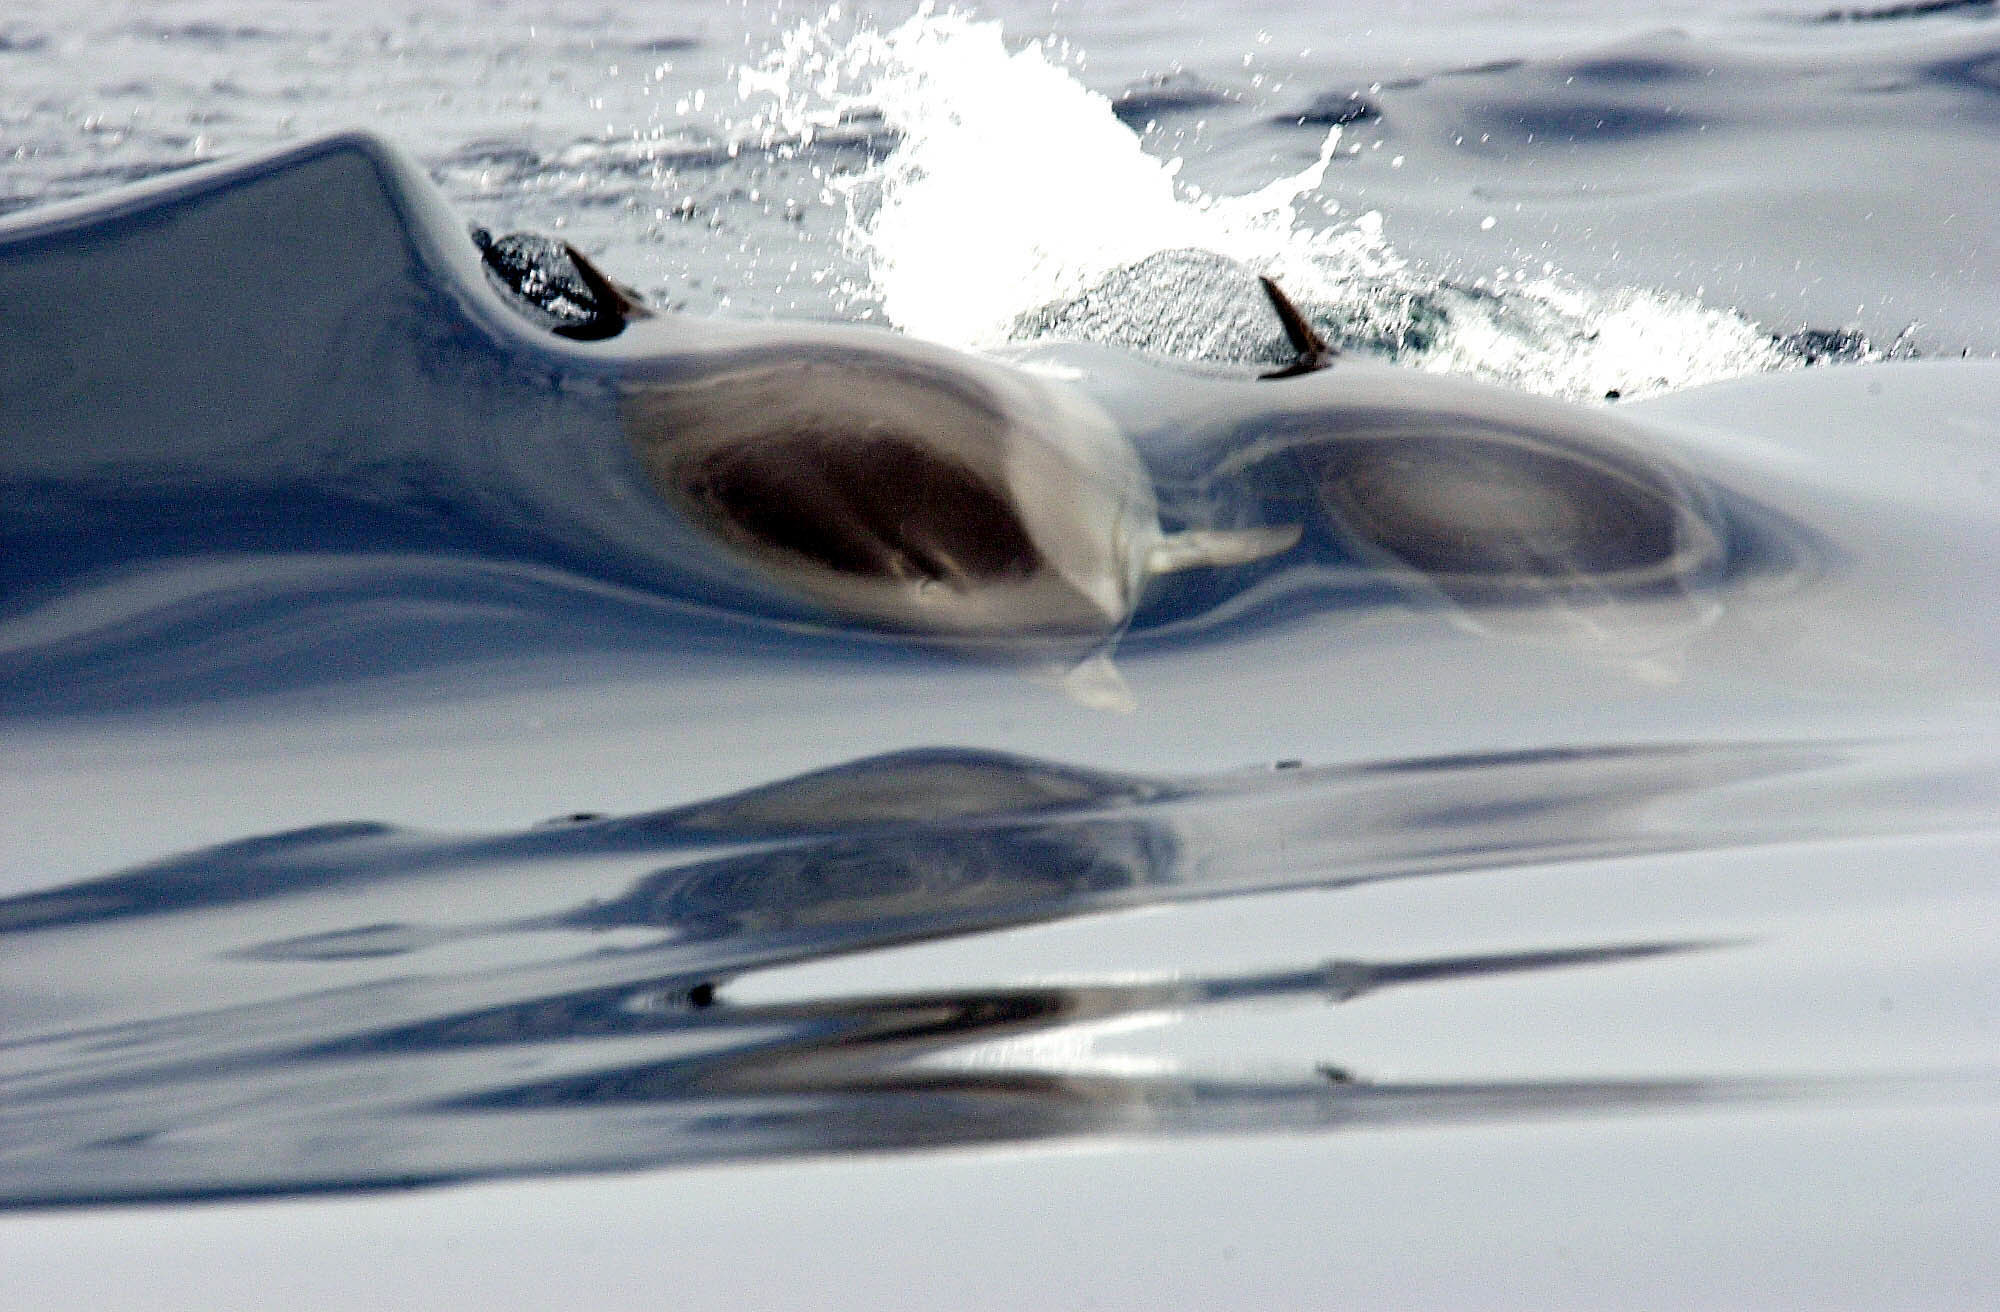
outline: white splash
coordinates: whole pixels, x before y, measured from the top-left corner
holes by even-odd
[[[1472,375],[1539,393],[1593,400],[1612,393],[1631,398],[1793,365],[1767,333],[1740,315],[1668,293],[1628,288],[1599,293],[1547,275],[1501,288],[1494,297],[1453,304],[1448,328],[1428,348],[1410,353],[1405,362],[1430,371]]]
[[[763,130],[806,139],[856,113],[876,114],[901,137],[898,147],[863,171],[828,182],[849,206],[847,242],[867,272],[872,297],[891,324],[913,335],[976,351],[1001,346],[1028,331],[1077,332],[1076,315],[1024,329],[1031,312],[1072,301],[1104,280],[1166,251],[1207,252],[1225,278],[1254,294],[1246,272],[1270,273],[1322,320],[1378,325],[1408,311],[1428,315],[1423,331],[1405,333],[1388,350],[1401,363],[1572,397],[1635,396],[1778,367],[1790,362],[1752,322],[1680,296],[1630,289],[1588,291],[1550,273],[1467,289],[1413,270],[1388,244],[1379,212],[1329,225],[1323,216],[1339,208],[1320,194],[1340,133],[1332,129],[1312,164],[1241,197],[1209,196],[1178,178],[1181,160],[1150,155],[1102,95],[1078,83],[1060,53],[1036,41],[1010,51],[998,25],[926,6],[886,32],[854,24],[838,11],[790,30],[767,59],[738,73],[741,98],[766,101]],[[1092,338],[1158,350],[1209,342],[1230,325],[1195,288],[1164,286],[1133,298],[1126,323],[1096,307]],[[1158,322],[1176,315],[1222,327],[1204,335]],[[1299,202],[1311,199],[1314,219],[1302,218]]]
[[[1161,250],[1205,249],[1284,276],[1315,276],[1305,267],[1315,257],[1380,263],[1394,258],[1358,237],[1380,229],[1308,231],[1298,225],[1293,205],[1321,187],[1338,133],[1330,133],[1315,163],[1248,196],[1212,198],[1176,180],[1181,161],[1150,156],[1103,95],[1085,88],[1039,41],[1010,53],[998,25],[926,8],[887,32],[860,30],[842,41],[831,37],[827,20],[793,29],[764,64],[739,74],[739,92],[772,99],[771,122],[783,131],[806,134],[862,107],[878,112],[902,135],[901,145],[871,171],[835,182],[848,194],[854,218],[850,239],[865,255],[879,300],[892,323],[911,334],[972,349],[1004,343],[1021,312],[1077,293],[1111,272]]]

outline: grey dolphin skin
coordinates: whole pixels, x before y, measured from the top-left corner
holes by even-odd
[[[1036,362],[982,358],[861,326],[732,322],[653,314],[572,248],[576,274],[604,308],[567,333],[525,312],[420,168],[379,139],[351,133],[0,220],[0,660],[17,680],[115,629],[133,638],[226,594],[238,617],[279,599],[278,575],[307,561],[394,573],[403,586],[449,593],[480,567],[506,597],[597,588],[668,600],[692,613],[809,629],[915,635],[932,642],[1082,656],[1137,628],[1197,617],[1234,591],[1293,570],[1430,587],[1459,605],[1553,604],[1699,586],[1728,556],[1724,518],[1698,482],[1647,448],[1644,431],[1610,416],[1463,382],[1340,360],[1273,286],[1269,288],[1300,361],[1276,380],[1202,378],[1100,351],[1079,381]],[[434,658],[437,639],[410,637],[395,658]],[[156,586],[141,599],[126,583],[150,569]]]

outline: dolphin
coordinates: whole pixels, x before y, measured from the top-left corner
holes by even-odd
[[[1147,611],[1220,596],[1313,562],[1440,588],[1458,604],[1693,587],[1723,559],[1727,529],[1693,480],[1610,415],[1338,358],[1272,282],[1265,285],[1298,361],[1269,380],[1202,378],[1102,355],[1082,374],[1046,360],[971,355],[866,326],[709,321],[646,311],[642,301],[567,247],[590,311],[575,323],[526,312],[420,168],[382,140],[353,132],[166,176],[96,198],[0,219],[0,624],[0,681],[26,690],[89,663],[115,665],[171,627],[187,643],[284,605],[286,569],[408,597],[476,596],[519,608],[523,591],[658,598],[691,614],[798,628],[883,634],[1076,664],[1068,690],[1102,706],[1130,703],[1105,653]],[[434,625],[415,623],[356,660],[449,660]]]
[[[1300,535],[1296,526],[1264,526],[1223,533],[1162,531],[1152,482],[1129,439],[1082,392],[981,358],[885,334],[829,328],[788,327],[711,333],[699,347],[663,351],[660,375],[643,365],[627,374],[622,418],[650,483],[663,497],[791,587],[838,613],[897,628],[990,638],[1109,635],[1126,625],[1150,577],[1184,568],[1251,562],[1290,548]]]

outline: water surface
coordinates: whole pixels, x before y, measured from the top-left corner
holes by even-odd
[[[7,806],[0,876],[0,1201],[12,1207],[175,1201],[981,1145],[1182,1141],[1557,1124],[1567,1151],[1609,1117],[1687,1130],[1682,1160],[1725,1161],[1728,1115],[1760,1113],[1791,1132],[1856,1108],[1901,1115],[1892,1145],[1927,1161],[1951,1125],[1992,1120],[2000,473],[1991,8],[1879,17],[1689,5],[1645,25],[1588,5],[1526,21],[1469,5],[1422,22],[1074,4],[961,14],[714,9],[434,12],[148,5],[2,19],[9,212],[0,672]],[[971,651],[851,623],[766,587],[664,507],[604,499],[624,475],[610,368],[538,343],[532,321],[483,320],[469,224],[562,235],[666,312],[867,323],[995,357],[1093,397],[1131,438],[1170,528],[1300,522],[1299,544],[1268,560],[1160,580],[1109,649],[1133,696],[1127,715],[1081,707],[1052,685],[1084,652]],[[1435,508],[1345,473],[1309,407],[1249,379],[1285,356],[1254,274],[1273,273],[1348,356],[1540,392],[1620,427],[1624,496],[1667,495],[1715,538],[1684,570],[1546,569],[1546,555],[1395,554],[1355,525]],[[280,235],[190,202],[184,227],[22,241],[40,206],[353,125],[382,131],[430,181]],[[1991,1283],[1990,1257],[1948,1245],[1899,1259]],[[1956,1216],[1991,1212],[1976,1172],[1934,1185]],[[139,323],[92,300],[107,285],[173,308]]]

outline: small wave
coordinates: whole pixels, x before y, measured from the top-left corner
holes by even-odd
[[[1819,24],[1867,23],[1897,21],[1948,15],[1969,18],[1992,17],[1996,8],[1995,0],[1909,0],[1904,3],[1829,9],[1807,21]]]
[[[1162,116],[1192,112],[1231,104],[1241,99],[1240,94],[1184,71],[1152,76],[1129,85],[1112,100],[1113,112],[1119,119],[1135,129],[1144,129],[1149,122]]]
[[[163,42],[192,44],[214,49],[221,49],[239,42],[266,41],[277,39],[281,34],[268,28],[246,23],[228,23],[209,20],[198,20],[176,23],[148,19],[135,22],[126,30],[138,37]]]

